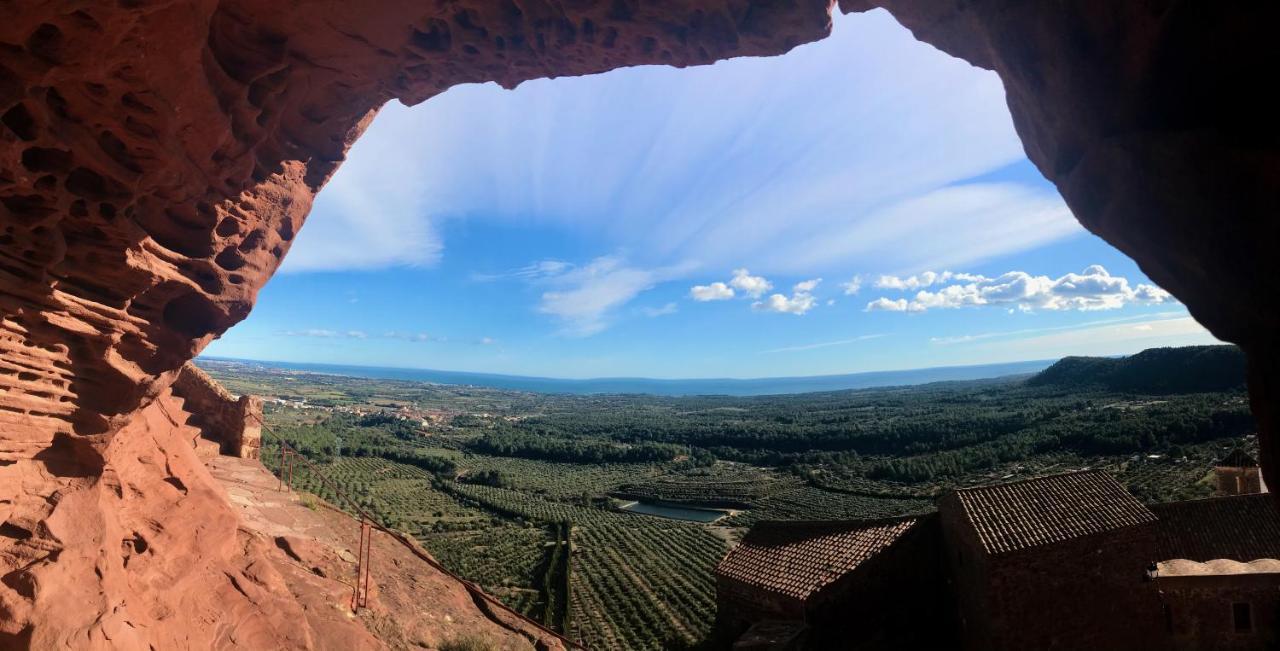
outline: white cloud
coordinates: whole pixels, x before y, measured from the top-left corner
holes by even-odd
[[[481,337],[478,343],[482,345],[492,345],[496,343],[496,340],[490,337]]]
[[[870,301],[865,310],[869,312],[876,311],[905,312],[911,311],[915,312],[922,311],[923,308],[917,308],[910,303],[905,299],[891,299],[883,297]]]
[[[735,295],[735,291],[723,282],[714,282],[707,285],[696,285],[691,288],[689,293],[691,298],[696,301],[703,302],[725,300],[732,299]]]
[[[811,293],[823,279],[818,278],[799,282],[793,286],[793,293],[791,297],[780,294],[772,294],[767,300],[752,303],[752,309],[799,315],[805,314],[817,305],[817,300]]]
[[[843,289],[844,295],[850,296],[855,295],[860,291],[863,283],[863,278],[859,275],[854,275],[846,282],[839,285]]]
[[[881,289],[904,290],[916,290],[931,286],[936,283],[945,283],[953,280],[969,282],[975,282],[987,280],[984,276],[974,274],[956,273],[949,271],[937,272],[928,271],[908,277],[901,277],[889,275],[882,275],[875,281],[874,286]]]
[[[752,307],[758,310],[801,315],[806,313],[816,305],[815,299],[810,294],[798,294],[790,297],[780,294],[773,294],[765,301],[753,303]]]
[[[792,290],[796,293],[811,293],[822,281],[821,277],[800,282],[794,285]]]
[[[652,318],[673,314],[678,311],[677,303],[669,302],[659,307],[644,307],[640,309],[640,312],[646,316]]]
[[[684,273],[688,268],[672,267],[652,270],[628,266],[620,256],[602,256],[581,267],[575,267],[563,273],[543,280],[559,287],[542,294],[538,311],[559,318],[565,326],[561,333],[573,336],[590,336],[607,328],[615,310],[658,283]]]
[[[721,267],[745,262],[764,275],[814,273],[856,258],[879,269],[916,269],[928,264],[954,267],[1083,232],[1047,184],[958,184],[1025,159],[997,76],[917,41],[885,11],[835,16],[832,36],[779,57],[742,58],[681,70],[660,66],[639,66],[591,76],[530,81],[509,92],[493,84],[458,85],[415,108],[387,104],[323,192],[284,267],[285,272],[432,264],[441,257],[444,220],[482,220],[574,232],[606,250],[622,246],[650,266],[684,259]]]
[[[866,311],[922,312],[931,309],[951,309],[963,307],[998,305],[1022,311],[1045,310],[1070,310],[1087,311],[1116,309],[1130,303],[1151,304],[1175,302],[1168,293],[1153,285],[1141,284],[1132,288],[1126,278],[1112,275],[1099,265],[1090,265],[1081,274],[1069,273],[1054,280],[1046,276],[1034,276],[1022,271],[1011,271],[993,279],[977,275],[928,272],[905,279],[886,276],[877,281],[877,286],[886,288],[909,289],[939,285],[938,290],[919,290],[911,300],[880,298],[867,303]],[[961,284],[940,285],[950,281],[959,281]]]
[[[760,276],[751,276],[749,271],[744,268],[740,268],[733,271],[733,277],[728,284],[733,288],[741,291],[747,296],[751,298],[758,298],[773,288],[772,283]]]

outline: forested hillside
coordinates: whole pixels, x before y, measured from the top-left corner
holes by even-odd
[[[1244,353],[1234,345],[1149,349],[1128,357],[1120,358],[1086,357],[1066,357],[1032,378],[1028,382],[1032,386],[1101,387],[1114,391],[1161,394],[1236,390],[1244,387],[1246,374]]]

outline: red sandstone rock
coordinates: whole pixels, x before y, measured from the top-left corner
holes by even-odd
[[[301,226],[315,195],[384,101],[420,102],[455,84],[492,80],[509,87],[535,77],[584,74],[644,63],[694,65],[733,56],[777,54],[827,34],[827,4],[818,0],[679,0],[667,3],[603,0],[548,4],[537,0],[414,2],[139,0],[104,3],[27,0],[6,4],[0,26],[0,516],[0,643],[52,646],[175,646],[308,644],[304,631],[290,628],[297,605],[271,591],[270,576],[253,572],[255,549],[237,546],[230,515],[164,413],[162,395],[184,362],[246,314]],[[1280,295],[1268,255],[1280,239],[1280,141],[1265,88],[1279,62],[1270,34],[1280,15],[1277,3],[942,0],[843,0],[846,11],[884,5],[922,40],[1002,75],[1019,133],[1032,160],[1060,189],[1082,224],[1128,253],[1218,336],[1241,344],[1250,356],[1250,386],[1268,468],[1277,463],[1275,405],[1280,396]]]

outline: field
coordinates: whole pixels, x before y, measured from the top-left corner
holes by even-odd
[[[762,520],[862,519],[925,512],[949,489],[1088,468],[1104,468],[1147,503],[1208,496],[1213,462],[1239,446],[1256,455],[1252,421],[1240,388],[1147,395],[1140,386],[1089,386],[1075,373],[1070,387],[1011,379],[885,389],[757,398],[545,395],[487,389],[316,375],[230,366],[210,369],[234,391],[254,391],[268,398],[266,418],[273,434],[283,437],[384,524],[414,536],[443,564],[537,621],[597,649],[693,648],[705,642],[715,618],[714,566],[748,527]],[[617,510],[628,500],[728,509],[732,515],[708,525]],[[333,501],[334,495],[307,473],[299,474],[297,487]],[[264,444],[264,463],[274,465],[279,450],[268,436]]]

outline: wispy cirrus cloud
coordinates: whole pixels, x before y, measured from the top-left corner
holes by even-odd
[[[283,331],[279,334],[292,337],[331,338],[365,339],[369,337],[366,332],[359,330],[349,330],[343,331],[324,329],[310,328],[312,329],[292,330]]]
[[[881,297],[870,301],[865,308],[868,312],[881,311],[918,313],[934,309],[952,309],[964,307],[1001,306],[1022,311],[1047,310],[1058,311],[1065,310],[1088,311],[1117,309],[1128,304],[1160,304],[1177,302],[1167,291],[1153,285],[1142,283],[1132,287],[1127,278],[1111,275],[1102,265],[1091,265],[1079,273],[1068,273],[1056,279],[1041,275],[1034,275],[1021,271],[1011,271],[994,278],[973,274],[936,273],[930,272],[907,278],[883,276],[877,282],[877,287],[903,289],[938,286],[934,290],[922,289],[909,299]]]
[[[1089,321],[1067,325],[1041,327],[957,335],[931,337],[929,341],[933,344],[946,346],[978,342],[995,339],[1009,339],[1039,335],[1056,332],[1071,331],[1128,323],[1141,322],[1132,327],[1140,331],[1150,331],[1155,329],[1154,322],[1188,318],[1187,311],[1169,311],[1155,313]]]
[[[647,317],[654,318],[674,314],[678,312],[678,305],[674,302],[669,302],[661,306],[655,307],[644,307],[640,308],[640,313]]]
[[[997,76],[920,43],[884,11],[835,16],[832,36],[779,57],[741,58],[683,70],[647,65],[584,77],[529,81],[511,92],[491,83],[457,86],[413,109],[393,103],[385,106],[318,200],[282,270],[291,272],[435,264],[444,247],[440,226],[447,220],[480,220],[573,230],[604,250],[627,246],[637,263],[651,268],[685,259],[716,267],[745,263],[770,274],[805,275],[832,270],[852,259],[880,270],[963,264],[1027,248],[1082,232],[1048,184],[971,182],[1024,159]]]
[[[880,338],[887,336],[887,334],[879,333],[881,334],[867,334],[851,338],[801,345],[783,347],[761,351],[767,354],[804,351],[852,344]]]
[[[686,272],[688,268],[680,265],[651,269],[631,265],[620,255],[599,256],[583,266],[567,267],[563,272],[538,278],[537,282],[553,287],[543,292],[537,310],[541,313],[553,316],[562,323],[561,333],[571,336],[589,336],[605,330],[616,317],[616,311],[641,293],[664,281],[669,280]]]

